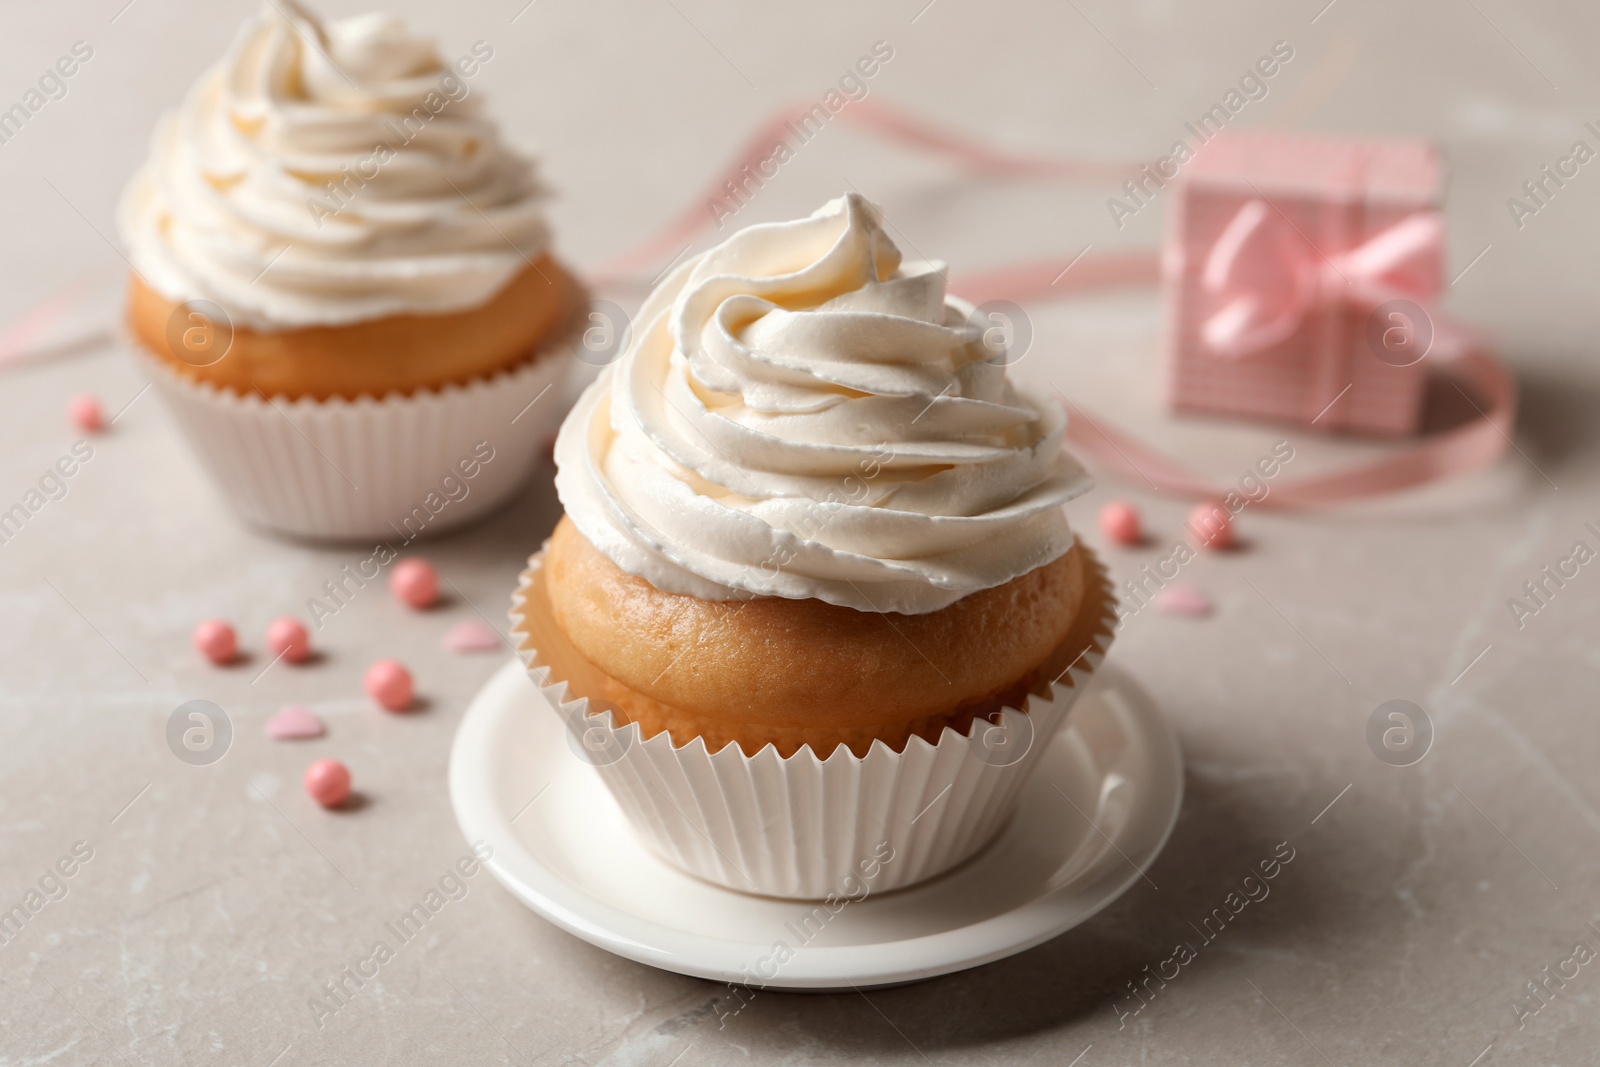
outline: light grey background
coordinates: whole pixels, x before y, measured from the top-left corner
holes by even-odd
[[[1187,574],[1220,604],[1203,623],[1141,613],[1112,652],[1167,707],[1186,746],[1188,802],[1167,852],[1121,902],[1082,929],[1008,961],[913,987],[861,996],[763,996],[719,1030],[712,985],[616,959],[544,924],[482,876],[322,1031],[305,1004],[319,982],[365,953],[368,930],[418,897],[464,850],[445,797],[445,755],[461,708],[501,660],[444,653],[441,634],[478,611],[500,623],[516,571],[558,515],[546,468],[514,505],[484,525],[426,549],[452,585],[446,606],[416,618],[372,588],[319,633],[320,665],[266,672],[261,633],[364,551],[290,546],[243,529],[223,510],[151,396],[95,441],[95,459],[0,554],[0,904],[10,908],[79,839],[95,856],[0,955],[0,1064],[163,1063],[1016,1064],[1432,1064],[1596,1062],[1600,972],[1588,965],[1520,1030],[1512,1008],[1529,980],[1600,937],[1600,788],[1597,784],[1600,564],[1584,570],[1519,632],[1505,601],[1599,522],[1600,374],[1593,361],[1600,163],[1590,164],[1519,231],[1504,202],[1600,118],[1593,53],[1600,17],[1589,5],[1478,0],[1191,5],[1168,2],[720,4],[699,0],[461,2],[394,5],[456,55],[481,38],[497,50],[478,82],[513,137],[542,153],[561,254],[582,270],[675,217],[775,106],[818,99],[878,39],[895,47],[872,96],[1018,151],[1153,159],[1278,39],[1296,56],[1241,118],[1252,125],[1432,136],[1449,152],[1452,277],[1487,249],[1449,294],[1447,307],[1499,335],[1525,392],[1517,446],[1494,470],[1394,500],[1323,515],[1244,514],[1245,550],[1196,562]],[[7,4],[0,36],[0,107],[8,106],[77,39],[95,56],[0,155],[0,315],[13,316],[75,278],[119,275],[111,208],[156,119],[222,51],[250,4]],[[835,127],[801,152],[738,220],[789,218],[852,185],[881,202],[909,251],[952,260],[956,271],[1158,240],[1161,204],[1116,230],[1101,188],[983,180]],[[1225,478],[1242,471],[1282,435],[1296,442],[1298,474],[1372,449],[1269,428],[1166,419],[1159,408],[1154,300],[1139,294],[1033,309],[1036,342],[1016,372],[1177,448]],[[75,439],[63,405],[85,388],[119,409],[144,383],[122,353],[105,351],[0,372],[0,507],[12,504]],[[1298,850],[1290,869],[1124,1030],[1111,1004],[1283,840]],[[181,764],[162,741],[170,709],[199,696],[223,704],[236,725],[233,750],[210,768]],[[1371,710],[1397,697],[1422,704],[1438,734],[1424,762],[1399,770],[1375,759],[1362,736]],[[1115,569],[1133,572],[1178,537],[1186,505],[1105,483],[1070,512],[1092,543],[1098,506],[1115,494],[1142,502],[1156,545],[1106,553]],[[381,654],[412,664],[427,710],[402,719],[375,712],[360,693],[361,670]],[[330,817],[299,791],[303,765],[323,753],[347,760],[367,805]],[[254,659],[225,673],[199,663],[187,634],[207,614],[232,618]],[[260,725],[286,700],[308,701],[330,721],[330,737],[305,746],[267,742]]]

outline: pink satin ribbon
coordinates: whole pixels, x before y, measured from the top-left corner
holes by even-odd
[[[77,331],[63,330],[74,318],[85,313],[90,298],[103,289],[91,278],[83,278],[62,288],[0,327],[0,366],[78,351],[110,338],[110,332],[92,322]]]
[[[1391,300],[1409,300],[1426,310],[1441,286],[1440,265],[1443,261],[1444,222],[1437,212],[1415,212],[1349,251],[1324,255],[1265,199],[1247,200],[1219,236],[1202,267],[1201,285],[1218,307],[1202,326],[1202,336],[1211,350],[1221,358],[1240,359],[1282,343],[1298,331],[1307,314],[1320,307],[1348,306],[1366,313]]]
[[[1139,165],[1031,156],[1009,153],[939,129],[915,118],[865,100],[849,104],[834,117],[868,132],[994,175],[1018,178],[1057,179],[1086,182],[1116,182],[1137,176]],[[624,275],[681,254],[684,246],[713,224],[714,218],[706,203],[726,199],[726,182],[738,182],[746,171],[768,160],[778,142],[791,143],[795,136],[791,124],[813,115],[809,108],[797,107],[774,114],[749,137],[729,165],[684,212],[655,236],[613,257],[589,272],[591,283],[599,287],[624,281]]]

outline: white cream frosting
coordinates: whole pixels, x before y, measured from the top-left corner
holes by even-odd
[[[556,449],[558,494],[577,529],[618,566],[665,591],[720,601],[753,594],[822,600],[860,610],[926,613],[1022,575],[1064,554],[1075,541],[1059,505],[1090,487],[1086,473],[1061,449],[1067,418],[1056,402],[1010,382],[998,353],[984,346],[970,306],[946,295],[943,264],[903,262],[874,205],[851,193],[802,220],[749,227],[680,266],[643,304],[629,348],[587,391],[562,426]]]
[[[350,323],[397,314],[451,312],[484,304],[544,251],[549,239],[533,163],[504,146],[495,126],[483,116],[471,78],[494,52],[481,42],[453,64],[442,59],[431,41],[411,36],[400,21],[381,13],[322,23],[288,0],[269,0],[242,29],[225,57],[200,79],[177,111],[164,117],[152,140],[149,157],[123,194],[118,221],[133,264],[150,285],[172,300],[211,299],[238,322],[264,330]]]

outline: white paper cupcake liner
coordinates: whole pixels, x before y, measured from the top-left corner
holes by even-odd
[[[702,879],[745,893],[810,900],[851,897],[903,888],[937,875],[967,860],[994,838],[1014,810],[1020,789],[1106,653],[1115,621],[1105,572],[1092,560],[1087,625],[1076,627],[1064,675],[1023,700],[1023,708],[1004,708],[999,725],[979,718],[966,735],[947,727],[934,745],[914,735],[901,752],[876,741],[864,758],[842,745],[822,760],[807,746],[785,759],[770,745],[752,757],[731,743],[713,754],[699,737],[677,748],[665,730],[645,740],[637,723],[617,729],[610,711],[594,711],[587,697],[574,698],[568,677],[593,669],[565,639],[545,599],[541,552],[531,559],[512,604],[513,637],[532,677],[566,721],[573,752],[596,767],[639,837],[664,859]]]
[[[466,384],[377,398],[287,400],[218,389],[182,377],[135,345],[150,377],[223,497],[247,521],[285,534],[317,539],[411,538],[455,528],[496,508],[522,483],[554,435],[564,413],[562,381],[572,361],[566,350],[554,347],[511,370]]]

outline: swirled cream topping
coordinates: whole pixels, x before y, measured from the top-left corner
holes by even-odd
[[[646,300],[624,355],[588,389],[562,427],[556,449],[558,493],[578,530],[618,566],[663,590],[717,601],[751,595],[814,598],[860,610],[925,613],[1011,580],[1064,554],[1075,541],[1059,505],[1089,488],[1087,475],[1061,448],[1067,420],[1059,404],[1008,381],[1000,354],[986,346],[970,306],[946,296],[943,264],[903,262],[873,204],[849,194],[800,221],[752,226],[682,265]]]
[[[533,164],[504,146],[494,125],[482,115],[472,82],[494,51],[482,41],[451,63],[389,15],[371,14],[323,24],[288,0],[266,0],[259,14],[244,26],[226,56],[203,76],[177,111],[164,117],[152,140],[149,157],[123,194],[118,221],[133,264],[150,285],[172,300],[210,299],[242,324],[265,330],[349,323],[396,314],[450,312],[484,304],[545,249],[548,235]]]

